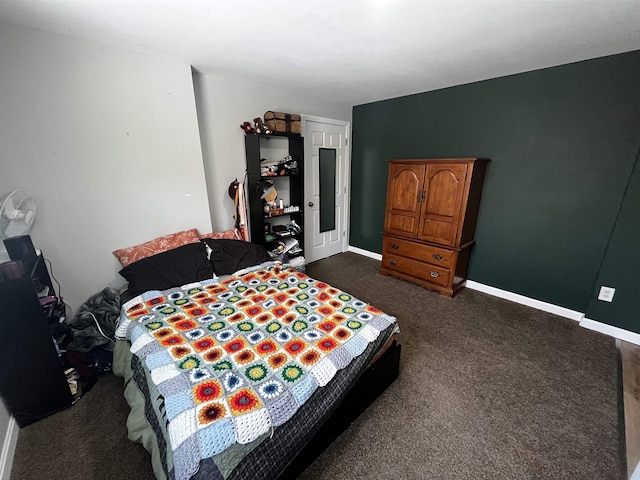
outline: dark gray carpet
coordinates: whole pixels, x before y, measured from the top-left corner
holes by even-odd
[[[618,403],[618,359],[614,339],[581,328],[575,322],[470,290],[463,290],[455,299],[447,299],[412,284],[377,274],[379,262],[347,252],[309,265],[306,273],[341,288],[397,317],[403,346],[400,378],[332,445],[302,474],[304,479],[619,479],[624,477]],[[127,408],[121,393],[121,379],[108,374],[72,408],[20,430],[11,479],[61,478],[70,479],[152,479],[149,456],[142,447],[127,440],[125,427]]]

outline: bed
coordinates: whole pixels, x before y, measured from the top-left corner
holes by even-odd
[[[394,335],[398,330],[395,318],[341,290],[279,262],[270,260],[264,248],[238,239],[197,235],[197,242],[188,236],[176,244],[168,241],[159,253],[156,248],[146,248],[146,253],[116,252],[124,267],[121,273],[130,286],[123,298],[113,362],[114,372],[124,378],[126,399],[131,409],[127,422],[130,440],[142,443],[151,454],[154,473],[157,478],[186,479],[257,479],[296,478],[398,375],[400,348]]]

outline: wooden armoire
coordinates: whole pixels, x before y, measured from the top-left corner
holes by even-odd
[[[474,235],[483,182],[488,160],[475,158],[448,158],[442,159],[390,160],[383,244],[383,255],[380,273],[413,282],[446,296],[451,297],[464,286],[471,248],[474,243]]]

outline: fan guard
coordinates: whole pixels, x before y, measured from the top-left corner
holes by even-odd
[[[0,239],[28,234],[33,227],[37,211],[37,204],[33,196],[21,189],[18,189],[0,196]]]

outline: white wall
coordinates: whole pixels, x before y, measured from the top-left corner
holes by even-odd
[[[0,480],[9,480],[11,471],[12,463],[16,446],[19,429],[14,419],[11,418],[2,401],[0,401],[0,441],[3,443],[0,443]]]
[[[289,113],[314,115],[351,122],[351,106],[318,99],[307,93],[296,90],[286,83],[286,79],[283,75],[283,86],[266,85],[227,76],[194,72],[194,77],[202,146],[209,197],[212,223],[215,230],[224,230],[233,227],[233,203],[227,192],[229,184],[236,178],[241,181],[244,177],[246,168],[244,140],[244,134],[240,127],[241,123],[245,121],[253,122],[253,118],[262,116],[269,110]]]
[[[223,76],[195,74],[198,114],[190,66],[103,45],[0,23],[0,194],[20,187],[35,195],[40,210],[31,235],[35,244],[53,264],[53,273],[62,286],[63,297],[75,309],[92,294],[109,285],[117,287],[125,283],[116,272],[121,268],[111,251],[175,231],[194,227],[204,232],[232,227],[233,204],[226,191],[233,178],[243,179],[245,171],[244,135],[239,125],[269,110],[308,114],[351,121],[351,107],[317,99],[286,87],[269,86]],[[9,416],[0,402],[0,439],[7,431]]]
[[[53,264],[53,272],[61,284],[63,297],[75,309],[92,294],[109,284],[115,286],[125,283],[117,274],[120,265],[110,252],[116,249],[139,243],[163,234],[194,227],[204,231],[211,229],[191,70],[189,65],[25,28],[0,23],[0,183],[4,190],[23,187],[36,197],[40,208],[32,236],[35,244]]]

